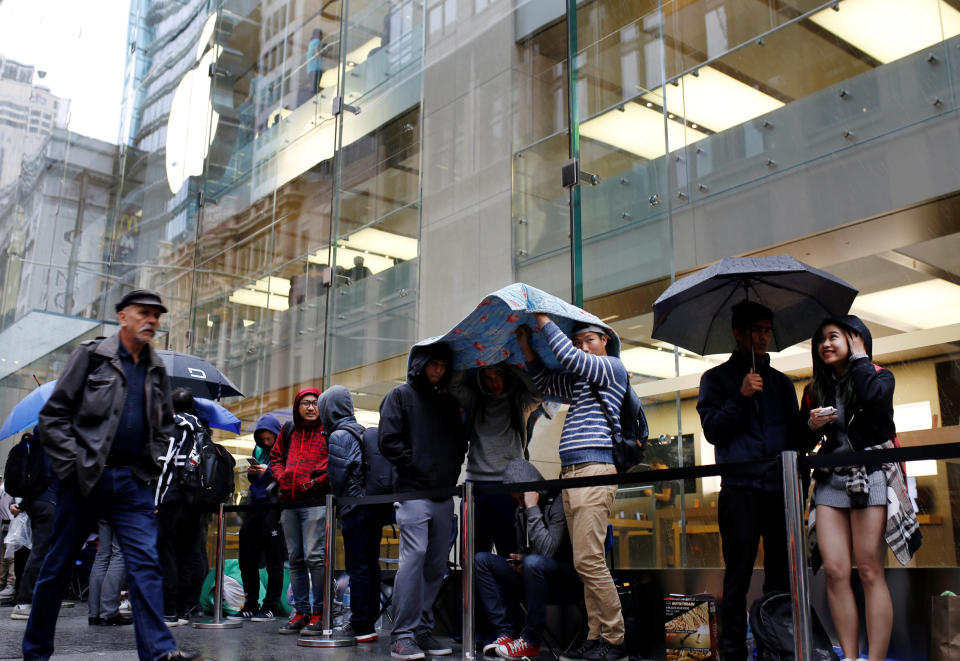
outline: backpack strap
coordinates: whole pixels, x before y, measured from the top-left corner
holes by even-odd
[[[607,405],[600,394],[598,385],[594,381],[589,381],[590,390],[592,394],[600,404],[600,405],[611,431],[611,440],[614,442],[621,442],[614,437],[616,434],[614,421]]]
[[[286,422],[282,427],[277,442],[283,442],[282,449],[282,464],[285,468],[290,447],[290,443],[294,426],[293,422]]]

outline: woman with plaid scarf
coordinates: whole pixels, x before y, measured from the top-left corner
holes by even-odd
[[[814,566],[820,558],[825,571],[829,606],[845,660],[859,658],[858,613],[850,581],[854,558],[864,590],[869,661],[885,660],[892,627],[893,609],[883,570],[887,544],[902,562],[907,562],[919,545],[920,536],[914,511],[907,495],[900,464],[882,463],[818,470],[814,472],[815,485],[810,518],[810,539],[814,545]],[[893,417],[894,374],[872,363],[872,336],[860,318],[850,315],[822,321],[812,340],[813,380],[805,389],[800,413],[810,449],[821,443],[820,452],[839,453],[894,447],[896,434]]]

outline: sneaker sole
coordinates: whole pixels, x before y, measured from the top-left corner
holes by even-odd
[[[355,640],[358,642],[374,642],[378,640],[378,633],[373,633],[371,634],[363,634],[355,636]]]
[[[29,618],[29,614],[20,614],[12,613],[10,617],[10,619],[17,620],[28,620]]]
[[[275,617],[270,618],[258,617],[254,617],[249,620],[252,622],[268,622],[275,621]]]
[[[396,659],[400,659],[404,661],[412,661],[426,658],[425,657],[425,654],[421,652],[422,653],[408,654],[402,654],[395,652],[391,652],[391,657]]]
[[[284,629],[280,628],[277,632],[283,635],[300,635],[302,630],[298,629]]]
[[[429,650],[425,649],[423,651],[425,655],[434,656],[440,656],[451,655],[454,651],[450,648],[438,648],[440,649]]]
[[[229,615],[225,618],[229,621],[243,621],[252,620],[252,618],[247,618],[235,615]]]

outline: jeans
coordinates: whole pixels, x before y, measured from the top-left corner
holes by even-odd
[[[239,563],[246,600],[245,605],[256,612],[260,607],[260,575],[259,568],[261,555],[266,555],[267,587],[262,605],[263,610],[277,611],[282,593],[284,556],[285,552],[284,539],[279,519],[281,511],[274,509],[252,510],[245,514],[239,533]]]
[[[718,499],[718,523],[725,566],[723,594],[719,609],[720,629],[720,647],[723,658],[729,661],[742,661],[748,658],[746,643],[747,618],[746,613],[746,598],[761,537],[764,545],[764,591],[789,591],[789,573],[787,557],[785,512],[782,493],[746,487],[723,486]]]
[[[102,519],[97,527],[99,540],[97,553],[90,573],[88,597],[88,613],[90,617],[111,618],[119,615],[120,592],[125,574],[125,568],[119,544],[109,524]]]
[[[202,526],[200,513],[179,503],[162,503],[158,508],[157,516],[158,526],[158,551],[163,580],[164,614],[169,616],[178,615],[185,615],[198,604],[203,579],[197,580],[198,576],[206,576],[208,570],[202,559]]]
[[[51,545],[40,571],[23,640],[22,651],[26,660],[39,659],[45,661],[53,654],[55,630],[63,592],[74,571],[74,562],[89,532],[100,518],[107,520],[113,529],[123,553],[128,574],[138,658],[142,661],[153,661],[176,649],[176,642],[163,620],[162,609],[163,602],[162,583],[157,555],[157,525],[154,513],[153,489],[136,479],[128,467],[107,467],[87,497],[81,494],[74,474],[61,482],[58,491],[54,533]]]
[[[394,616],[393,641],[403,638],[417,638],[432,632],[434,623],[433,605],[442,583],[451,547],[450,541],[453,522],[453,499],[449,498],[438,502],[428,499],[416,499],[394,503],[399,534],[399,568],[395,578],[393,600]]]
[[[17,604],[31,604],[36,582],[43,562],[49,548],[54,531],[55,514],[56,506],[52,503],[42,500],[35,500],[24,505],[24,509],[30,520],[32,539],[32,546],[22,573],[17,584]]]
[[[521,572],[518,572],[504,557],[481,551],[475,557],[477,598],[492,627],[491,635],[497,637],[502,634],[514,635],[515,628],[507,613],[508,605],[521,601],[526,602],[527,612],[526,621],[520,636],[534,646],[540,646],[546,621],[546,606],[551,603],[567,603],[580,596],[581,590],[575,569],[571,562],[560,562],[542,555],[533,554],[525,556]]]
[[[380,578],[381,574],[379,559],[382,530],[390,515],[390,510],[378,505],[362,506],[355,507],[341,518],[341,527],[343,536],[345,559],[345,566],[350,578],[350,593],[351,621],[355,632],[362,633],[373,631],[380,608]]]
[[[326,516],[325,505],[295,509],[286,509],[282,511],[281,520],[287,547],[290,570],[290,584],[293,591],[294,606],[297,613],[311,613],[311,589],[313,612],[319,613],[323,603],[324,573],[324,549]]]

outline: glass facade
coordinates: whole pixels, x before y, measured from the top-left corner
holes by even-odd
[[[651,422],[652,453],[667,466],[713,463],[695,408],[699,376],[725,356],[698,356],[651,338],[653,300],[675,279],[729,255],[788,254],[847,280],[861,292],[853,307],[874,332],[876,360],[894,371],[899,439],[905,446],[959,440],[960,224],[957,201],[960,10],[949,0],[832,0],[597,0],[578,3],[574,22],[558,0],[133,0],[130,8],[121,135],[115,146],[54,127],[49,138],[22,158],[18,178],[0,188],[0,414],[39,381],[53,379],[75,343],[104,332],[120,292],[135,285],[159,289],[169,305],[162,345],[202,356],[226,372],[246,396],[226,403],[249,427],[263,412],[284,410],[304,384],[348,386],[364,423],[376,424],[379,400],[406,375],[406,351],[415,340],[447,331],[490,291],[519,280],[570,299],[572,255],[581,261],[584,306],[614,326],[623,339],[624,360]],[[717,480],[705,479],[624,491],[615,509],[615,567],[721,567],[715,515]],[[960,486],[953,461],[911,467],[926,541],[915,561],[918,567],[956,567],[959,527],[951,502]],[[596,176],[573,200],[580,219],[580,242],[571,242],[571,194],[561,186],[560,168],[570,156],[570,132],[578,139],[581,171]],[[560,420],[539,424],[531,451],[546,475],[557,473]],[[810,376],[809,343],[783,349],[772,360],[801,389]],[[253,448],[243,437],[225,442],[239,455]]]

